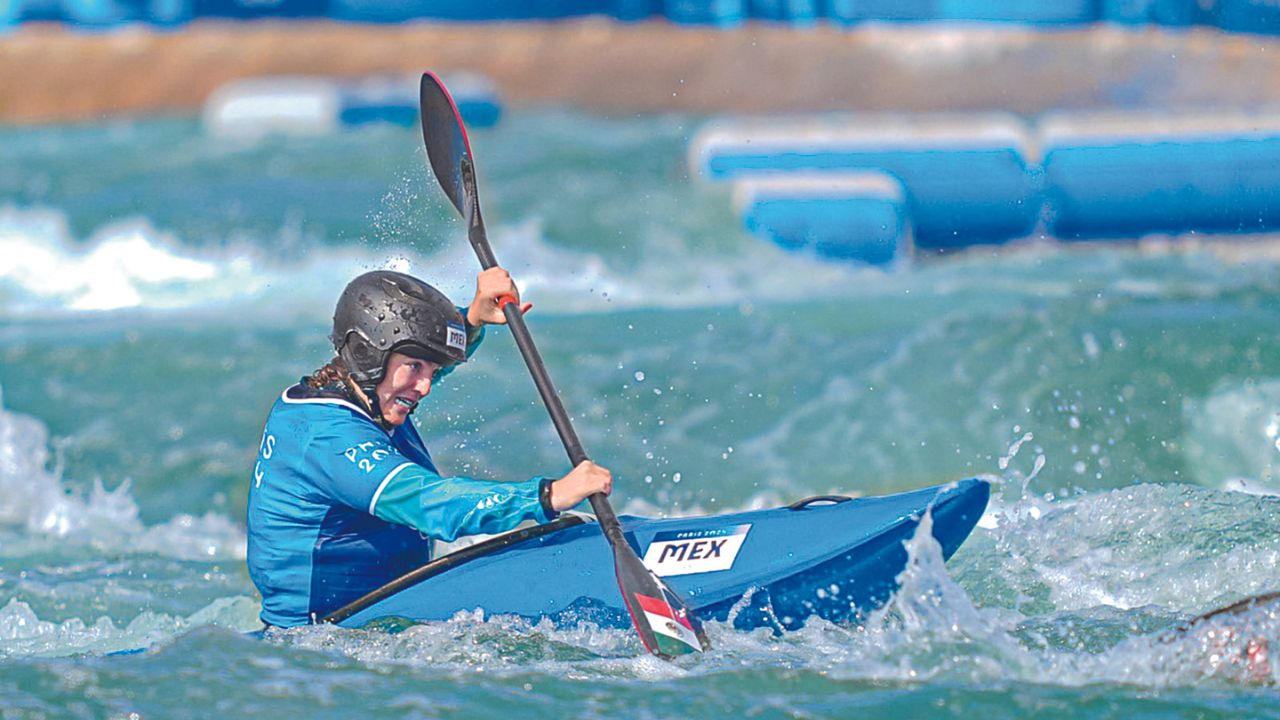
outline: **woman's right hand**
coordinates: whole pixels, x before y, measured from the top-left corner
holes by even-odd
[[[601,493],[608,495],[612,488],[612,474],[608,469],[586,459],[565,476],[551,483],[551,505],[558,512],[570,509],[592,494]]]
[[[480,272],[477,276],[477,287],[475,296],[467,310],[466,322],[476,327],[486,324],[505,324],[506,320],[502,305],[503,298],[508,298],[518,304],[522,315],[532,308],[532,303],[521,303],[519,295],[519,291],[514,281],[505,269],[496,266]]]

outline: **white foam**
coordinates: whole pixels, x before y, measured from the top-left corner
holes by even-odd
[[[0,266],[0,283],[16,288],[15,303],[5,305],[5,313],[19,316],[54,311],[104,311],[144,307],[162,308],[184,307],[206,302],[209,286],[233,284],[243,291],[258,285],[250,272],[251,264],[246,257],[201,258],[178,250],[175,237],[158,231],[142,218],[107,225],[90,237],[82,249],[74,246],[63,214],[48,209],[22,210],[11,207],[0,208],[0,256],[6,260]]]
[[[105,225],[82,243],[71,237],[64,213],[47,208],[21,209],[9,206],[0,210],[0,288],[8,288],[0,316],[21,318],[114,311],[185,312],[215,309],[263,323],[302,318],[323,322],[330,317],[335,296],[352,277],[369,270],[389,268],[421,275],[462,305],[470,302],[478,267],[471,247],[462,236],[438,253],[422,254],[409,249],[317,248],[302,254],[297,264],[283,265],[248,247],[207,250],[182,249],[180,238],[159,230],[142,218]],[[683,240],[674,236],[652,238],[646,259],[625,268],[611,266],[604,256],[559,248],[547,241],[537,220],[492,229],[490,233],[503,265],[512,272],[527,299],[534,301],[540,312],[601,312],[640,307],[677,308],[724,305],[751,301],[805,299],[820,291],[829,296],[865,292],[883,272],[830,265],[814,257],[792,255],[764,243],[728,257],[711,254],[672,266],[669,258],[689,254]]]
[[[1188,428],[1184,449],[1195,478],[1202,484],[1257,494],[1280,494],[1280,378],[1223,381],[1206,398],[1184,400],[1182,413]]]
[[[245,631],[256,630],[261,625],[257,619],[258,603],[248,596],[218,598],[189,616],[182,617],[144,611],[122,627],[109,617],[103,616],[91,622],[78,618],[72,618],[59,622],[41,620],[28,604],[12,598],[0,611],[0,657],[29,656],[62,656],[85,653],[101,654],[147,648],[197,627],[216,626]]]
[[[150,553],[185,560],[244,559],[246,539],[242,530],[229,519],[211,512],[200,518],[181,514],[162,524],[148,527],[139,520],[137,506],[130,493],[128,480],[109,492],[97,478],[88,493],[75,493],[63,483],[61,463],[51,463],[46,426],[33,417],[7,411],[0,404],[0,494],[6,499],[0,506],[0,526],[22,527],[27,533],[3,544],[3,554],[9,556],[39,551],[42,547],[68,542],[125,552]]]

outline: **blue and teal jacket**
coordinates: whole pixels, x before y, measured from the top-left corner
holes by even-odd
[[[462,535],[508,531],[529,518],[544,523],[556,514],[549,506],[548,478],[537,477],[523,482],[488,481],[459,476],[442,477],[411,420],[389,432],[338,389],[313,389],[302,383],[284,390],[269,413],[251,481],[247,518],[249,575],[263,597],[262,620],[269,625],[288,627],[312,622],[430,560],[431,539],[450,541]]]

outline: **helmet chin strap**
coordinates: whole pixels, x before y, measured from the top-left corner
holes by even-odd
[[[385,430],[389,432],[395,428],[384,418],[376,390],[376,384],[366,383],[359,383],[348,376],[347,383],[349,389],[355,397],[366,409],[374,420]]]

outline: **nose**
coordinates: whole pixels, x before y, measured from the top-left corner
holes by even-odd
[[[431,390],[433,377],[430,373],[419,378],[415,383],[414,388],[421,396],[428,396]]]

